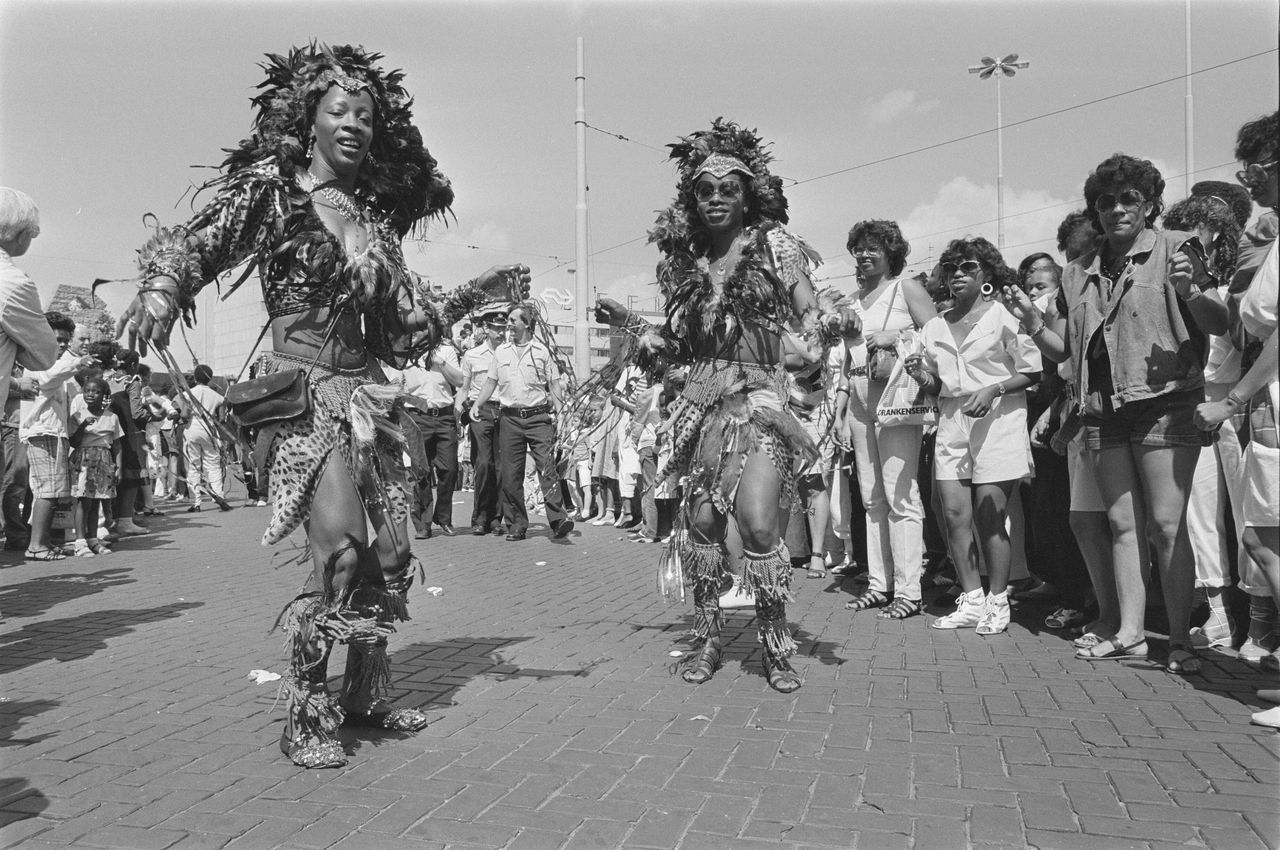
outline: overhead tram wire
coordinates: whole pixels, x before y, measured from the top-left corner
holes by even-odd
[[[1073,111],[1170,83],[1277,52],[1280,48],[1272,48],[1267,50],[1223,62],[1194,71],[1189,74],[1182,74],[1124,91],[1005,124],[1004,128],[1014,127]],[[924,152],[987,135],[996,132],[995,127],[906,151],[812,177],[793,181],[790,186],[799,186]]]

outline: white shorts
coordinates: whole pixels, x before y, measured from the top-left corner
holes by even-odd
[[[1070,510],[1078,512],[1105,512],[1106,509],[1091,466],[1090,451],[1084,446],[1083,431],[1071,439],[1068,445],[1067,457],[1070,486]]]
[[[974,484],[980,484],[1019,480],[1031,474],[1032,466],[1027,428],[1025,393],[1019,392],[995,398],[990,414],[981,418],[974,418],[960,413],[968,397],[939,397],[939,416],[934,463],[936,480],[969,480]]]
[[[1245,526],[1262,528],[1280,525],[1280,449],[1271,448],[1251,440],[1244,449],[1242,465],[1243,477],[1243,513]]]

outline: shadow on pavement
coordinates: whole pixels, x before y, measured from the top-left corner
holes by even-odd
[[[36,817],[50,805],[47,797],[28,783],[26,778],[0,776],[0,831],[0,842],[7,844],[4,828],[16,822]]]
[[[0,673],[9,673],[48,660],[69,661],[83,659],[106,647],[108,639],[129,633],[137,626],[180,616],[190,609],[202,607],[204,603],[176,603],[149,609],[113,609],[91,612],[77,616],[34,623],[0,636],[3,653],[0,657]]]
[[[37,616],[44,613],[56,605],[136,581],[128,576],[132,571],[124,567],[117,567],[89,573],[60,573],[40,576],[0,589],[0,608],[10,616],[25,617]]]
[[[50,735],[43,735],[33,738],[20,738],[16,736],[17,729],[30,717],[44,712],[59,705],[59,701],[47,700],[0,700],[0,747],[24,746],[45,740]],[[0,780],[0,798],[7,799],[13,797],[2,785],[15,780],[9,779]]]

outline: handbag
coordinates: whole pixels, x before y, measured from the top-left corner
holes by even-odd
[[[938,418],[938,404],[937,397],[928,392],[906,372],[903,356],[897,356],[875,411],[877,422],[884,427],[903,425],[930,425],[936,423]],[[900,342],[899,347],[905,344]]]
[[[240,426],[247,428],[260,428],[267,425],[298,419],[307,415],[311,409],[309,378],[319,359],[320,354],[335,328],[340,312],[335,311],[318,348],[316,356],[307,369],[297,368],[284,370],[246,381],[239,380],[253,358],[255,352],[270,326],[269,321],[265,324],[244,365],[224,396],[224,407]]]
[[[867,365],[868,380],[883,384],[890,378],[895,364],[898,360],[898,352],[895,346],[894,348],[878,348],[870,354]],[[895,283],[890,302],[886,311],[881,330],[885,330],[900,287],[900,283]]]

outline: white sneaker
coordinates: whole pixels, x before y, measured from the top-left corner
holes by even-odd
[[[1251,722],[1257,725],[1280,729],[1280,705],[1263,711],[1256,712],[1251,715]]]
[[[133,522],[131,518],[122,518],[116,522],[116,533],[120,535],[136,536],[150,533],[149,529],[141,526]]]
[[[754,608],[754,597],[747,594],[745,584],[739,576],[735,576],[731,589],[719,597],[719,608],[726,609]]]
[[[1248,637],[1241,646],[1238,652],[1239,659],[1248,663],[1258,665],[1263,658],[1272,654],[1272,650],[1267,647],[1271,642],[1269,636],[1260,640]]]
[[[931,623],[931,627],[937,629],[950,630],[976,627],[981,620],[985,611],[985,597],[983,589],[979,588],[967,593],[963,593],[957,600],[957,608],[955,612],[936,619]]]
[[[1010,608],[1007,590],[999,595],[988,594],[985,598],[982,617],[976,627],[976,633],[980,635],[994,635],[1006,631],[1010,622]]]

